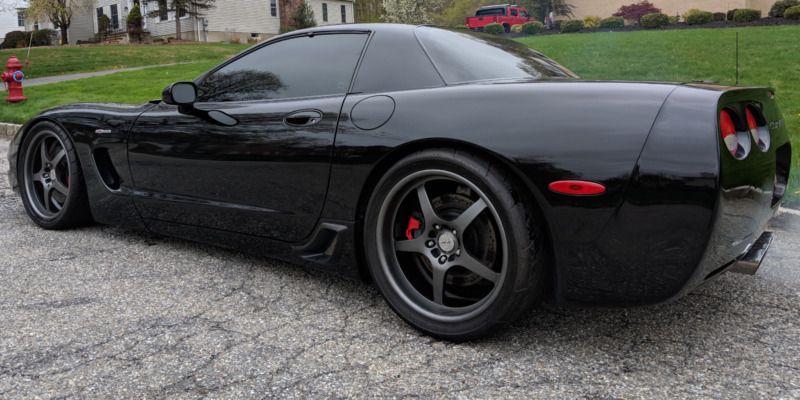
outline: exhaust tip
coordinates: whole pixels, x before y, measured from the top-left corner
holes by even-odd
[[[749,250],[734,263],[729,270],[731,272],[746,274],[751,275],[755,275],[764,259],[773,239],[773,232],[766,231],[753,243]]]

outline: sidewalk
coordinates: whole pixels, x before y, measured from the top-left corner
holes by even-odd
[[[140,70],[186,64],[191,64],[194,62],[186,62],[182,63],[176,63],[124,68],[108,70],[62,75],[43,77],[41,78],[25,79],[23,83],[24,87],[28,87],[74,80],[95,77],[104,76],[122,72],[136,71]],[[4,85],[0,87],[0,91],[7,91]]]

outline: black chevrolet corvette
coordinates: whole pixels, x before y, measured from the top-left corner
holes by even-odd
[[[520,316],[542,299],[624,305],[668,302],[727,270],[756,271],[772,239],[764,227],[778,208],[788,181],[791,150],[783,120],[771,89],[689,84],[584,81],[550,59],[518,43],[484,35],[425,27],[380,24],[325,27],[288,33],[251,48],[191,82],[177,82],[164,90],[161,100],[142,105],[78,104],[46,111],[23,126],[10,147],[10,178],[32,220],[45,229],[61,229],[96,221],[225,246],[371,278],[397,314],[417,328],[436,337],[459,340],[477,337]]]

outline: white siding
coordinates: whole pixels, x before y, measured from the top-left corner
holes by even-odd
[[[207,11],[208,29],[209,32],[265,33],[270,34],[275,34],[279,33],[280,23],[279,17],[281,9],[278,10],[278,16],[272,17],[270,13],[270,0],[217,0],[215,8]]]
[[[9,10],[0,12],[0,43],[3,41],[7,33],[12,31],[25,30],[24,26],[22,27],[18,26],[17,10]]]
[[[330,0],[309,0],[309,3],[313,10],[315,19],[318,26],[348,23],[354,23],[354,9],[352,1]],[[327,4],[328,10],[328,22],[323,21],[323,3]],[[342,21],[341,14],[341,7],[343,4],[346,8],[346,21]]]
[[[95,20],[94,15],[84,13],[82,14],[77,14],[73,15],[70,26],[68,30],[68,39],[70,44],[75,44],[79,41],[85,41],[93,37],[95,33]]]

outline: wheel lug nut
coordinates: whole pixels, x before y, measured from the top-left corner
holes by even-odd
[[[434,246],[435,244],[433,240],[430,240],[426,242],[426,246],[429,248],[435,247]]]
[[[452,230],[452,234],[455,235],[457,235],[457,231],[456,230]]]
[[[456,256],[460,256],[461,252],[460,249],[458,250],[456,250],[455,254]]]
[[[437,224],[435,224],[434,227],[435,230],[440,230],[441,228],[441,226]]]
[[[447,260],[447,257],[445,256],[441,256],[439,259],[440,264],[444,264]]]

